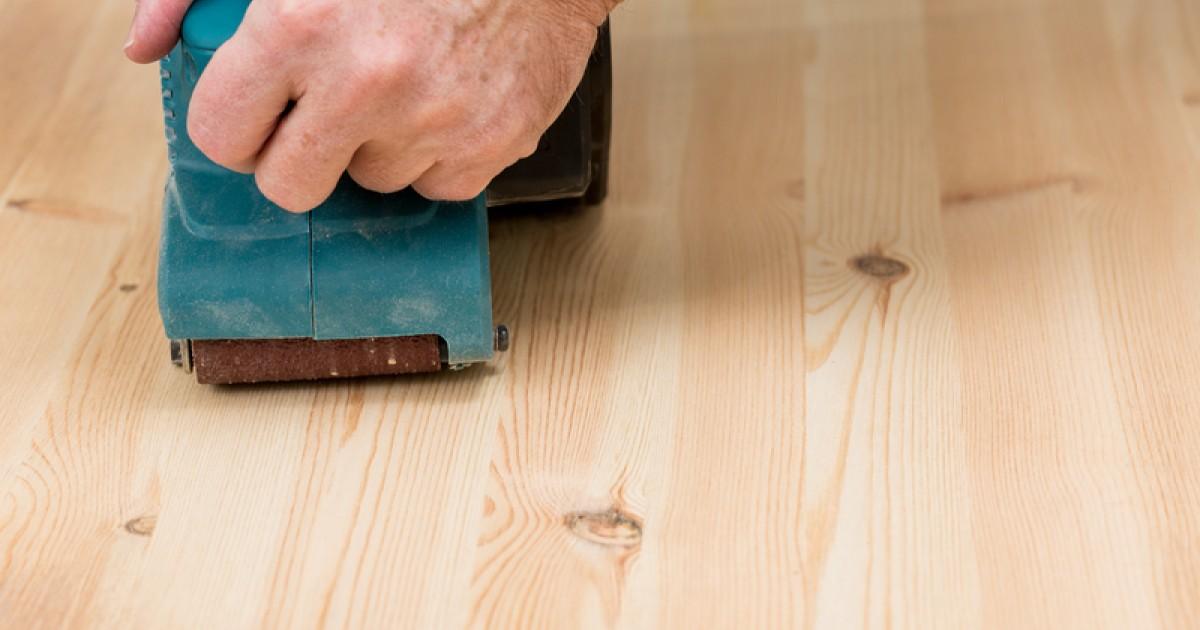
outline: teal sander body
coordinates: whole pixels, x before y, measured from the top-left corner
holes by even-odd
[[[611,65],[607,27],[603,28],[591,65],[570,106],[545,135],[537,153],[507,170],[478,198],[468,202],[431,202],[408,190],[393,194],[370,193],[345,176],[327,202],[308,214],[290,214],[269,201],[257,189],[253,176],[232,172],[208,160],[188,139],[186,121],[192,91],[216,49],[236,32],[250,0],[196,0],[183,22],[180,43],[161,65],[170,170],[165,193],[158,285],[160,310],[175,364],[195,373],[201,384],[226,384],[370,376],[457,369],[488,360],[508,346],[508,329],[493,326],[488,243],[488,206],[572,198],[598,203],[606,193],[611,100]]]

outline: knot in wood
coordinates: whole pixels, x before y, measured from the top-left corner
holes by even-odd
[[[909,273],[910,269],[908,265],[896,259],[877,254],[867,254],[855,258],[850,261],[852,268],[866,275],[885,281],[893,281]]]
[[[140,536],[151,536],[156,528],[157,515],[146,515],[132,519],[125,523],[124,528],[128,533]]]
[[[133,283],[124,283],[119,286],[119,290],[124,293],[132,292],[138,289],[140,285]]]
[[[612,509],[604,512],[576,512],[566,515],[564,523],[575,535],[587,541],[606,546],[629,548],[639,546],[642,538],[642,523],[633,516],[616,509]]]

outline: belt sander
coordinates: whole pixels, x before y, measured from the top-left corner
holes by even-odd
[[[474,201],[449,203],[426,200],[410,190],[387,195],[366,191],[345,176],[327,202],[303,216],[286,212],[260,194],[252,176],[229,171],[208,160],[187,137],[186,122],[191,93],[216,49],[235,33],[251,0],[195,0],[183,22],[180,43],[161,63],[170,171],[166,187],[158,279],[159,305],[174,364],[194,373],[201,384],[226,384],[356,377],[456,370],[491,359],[508,346],[508,329],[493,325],[488,242],[488,207],[577,198],[598,204],[606,195],[611,114],[611,57],[607,24],[602,29],[586,75],[566,110],[544,136],[537,152],[504,172]]]

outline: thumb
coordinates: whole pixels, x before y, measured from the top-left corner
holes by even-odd
[[[128,40],[124,48],[126,56],[137,63],[148,63],[156,61],[171,51],[178,40],[180,26],[192,0],[138,0]]]

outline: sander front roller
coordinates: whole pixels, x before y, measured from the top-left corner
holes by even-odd
[[[297,216],[274,205],[259,192],[252,176],[229,171],[208,160],[187,138],[186,121],[192,91],[216,49],[234,34],[251,0],[195,0],[182,25],[180,43],[160,65],[170,169],[166,188],[158,281],[159,307],[175,364],[195,374],[201,384],[230,384],[357,377],[455,370],[489,360],[508,347],[508,328],[493,325],[488,242],[488,207],[574,198],[600,204],[607,192],[611,107],[611,54],[608,26],[602,27],[588,70],[571,103],[542,139],[538,151],[501,174],[478,199],[467,202],[431,202],[410,191],[384,195],[367,191],[345,176],[328,201],[310,213]]]

